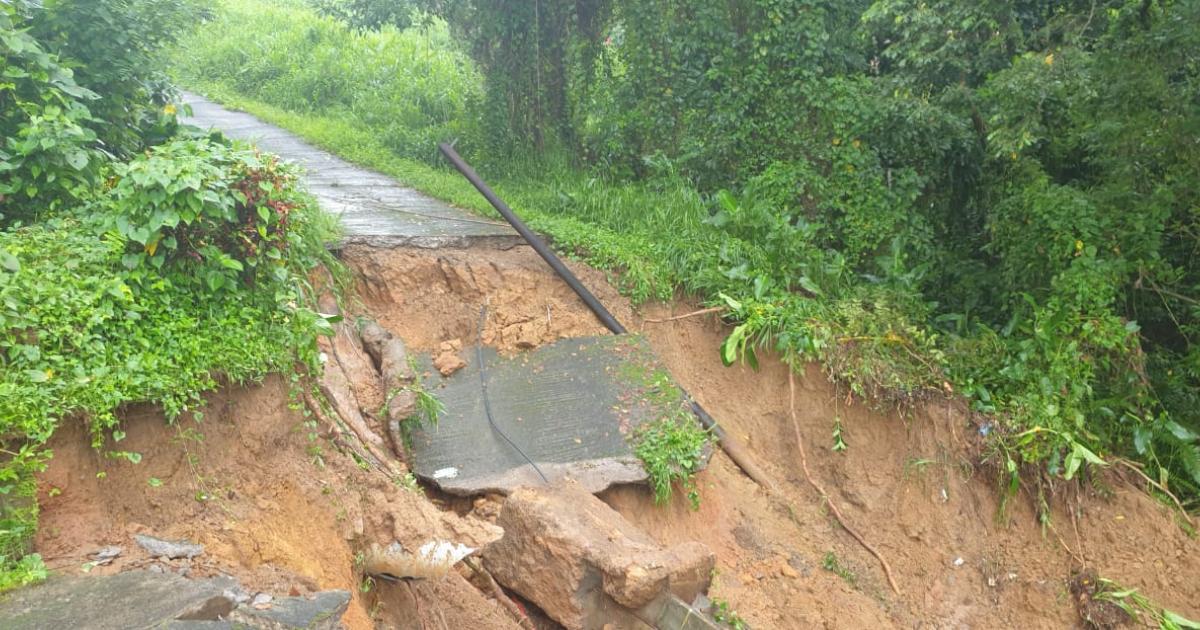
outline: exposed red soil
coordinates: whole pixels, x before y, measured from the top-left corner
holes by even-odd
[[[1068,581],[1079,562],[1177,612],[1200,618],[1200,543],[1184,534],[1170,510],[1113,474],[1086,486],[1063,485],[1055,496],[1050,526],[1040,527],[1027,494],[1013,498],[1001,519],[995,475],[980,464],[975,429],[955,403],[940,398],[921,403],[905,416],[874,412],[859,401],[849,401],[812,365],[797,382],[797,410],[811,471],[851,524],[889,559],[903,594],[892,594],[875,560],[836,525],[802,476],[789,413],[787,369],[777,361],[764,359],[761,371],[722,366],[716,350],[726,331],[715,315],[644,325],[642,319],[687,312],[689,304],[650,305],[636,314],[597,270],[571,265],[630,329],[642,328],[663,363],[781,485],[790,508],[769,498],[718,451],[699,481],[702,506],[694,513],[682,495],[660,508],[645,487],[619,487],[601,497],[660,542],[701,541],[717,552],[719,572],[713,592],[755,628],[894,627],[1065,628],[1079,624]],[[356,594],[345,622],[349,628],[420,627],[417,614],[438,628],[514,628],[511,618],[458,574],[410,588],[382,583],[363,595],[354,556],[368,545],[398,539],[407,545],[439,534],[481,539],[497,508],[494,500],[442,504],[364,470],[326,441],[310,442],[300,413],[288,408],[286,387],[278,378],[261,385],[225,388],[213,394],[201,424],[185,419],[170,427],[156,410],[140,406],[127,410],[121,449],[143,454],[140,465],[105,458],[91,449],[86,431],[79,421],[62,427],[51,442],[56,454],[41,482],[42,518],[37,547],[54,569],[76,571],[101,545],[120,544],[126,553],[103,573],[151,563],[130,540],[134,532],[205,543],[207,552],[191,566],[192,575],[230,573],[249,587],[281,594],[342,587]],[[511,353],[570,336],[605,334],[605,330],[530,249],[508,250],[348,250],[342,254],[356,274],[362,309],[417,350],[435,352],[446,342],[474,343],[481,304],[490,304],[484,342]],[[831,451],[833,417],[840,416],[848,451]],[[821,567],[828,553],[853,574],[853,583]],[[181,438],[196,430],[204,440]]]

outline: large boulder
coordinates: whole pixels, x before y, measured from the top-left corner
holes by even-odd
[[[624,519],[621,515],[575,483],[566,483],[552,487],[524,488],[514,491],[505,502],[497,524],[504,529],[504,536],[486,549],[484,562],[498,581],[543,609],[551,617],[571,630],[601,628],[608,623],[626,623],[640,617],[641,610],[663,597],[674,596],[687,603],[708,588],[716,556],[701,543],[687,542],[669,548],[662,546]]]

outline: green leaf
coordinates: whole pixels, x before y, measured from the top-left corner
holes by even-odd
[[[1181,628],[1185,628],[1191,630],[1200,630],[1200,622],[1198,622],[1182,616],[1168,609],[1163,609],[1162,613],[1165,620],[1170,622]]]
[[[80,150],[70,152],[67,156],[67,161],[70,166],[76,170],[83,170],[88,165],[89,159],[87,152]]]
[[[815,296],[820,296],[824,294],[819,287],[808,277],[801,275],[798,281],[802,288]]]
[[[1147,428],[1142,426],[1134,427],[1133,434],[1133,441],[1136,452],[1140,455],[1145,455],[1152,440],[1152,432]]]
[[[739,301],[722,292],[718,293],[718,295],[728,306],[731,310],[738,311],[742,310],[742,303]]]
[[[0,267],[9,272],[15,273],[19,271],[21,267],[18,259],[11,253],[4,249],[0,249]]]
[[[1171,434],[1181,441],[1186,442],[1191,442],[1200,439],[1200,435],[1172,420],[1168,420],[1163,424]]]
[[[722,344],[720,350],[722,360],[725,366],[731,366],[737,359],[737,349],[740,342],[742,326],[739,326],[728,336]]]

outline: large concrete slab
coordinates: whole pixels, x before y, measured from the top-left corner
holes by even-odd
[[[217,607],[214,617],[229,613],[234,605],[223,597],[223,590],[236,586],[232,579],[191,580],[172,574],[133,571],[106,577],[81,576],[53,578],[43,584],[18,590],[0,597],[0,626],[9,630],[47,630],[57,628],[87,628],[93,630],[129,630],[158,627],[173,621],[208,617],[206,609]]]
[[[149,571],[131,571],[107,576],[54,576],[44,583],[0,596],[0,628],[7,630],[140,630],[144,629],[201,630],[334,630],[341,627],[341,618],[351,600],[348,591],[325,591],[310,597],[297,596],[273,600],[259,607],[237,603],[234,592],[242,590],[233,578],[188,579],[173,573],[156,573]]]
[[[643,482],[647,477],[628,440],[641,424],[678,412],[683,397],[664,370],[657,366],[643,338],[625,335],[568,339],[511,357],[502,357],[489,347],[482,350],[492,417],[500,430],[532,460],[551,482],[569,477],[591,492],[598,492],[613,484]],[[447,407],[437,426],[414,431],[410,463],[415,474],[454,494],[467,495],[494,492],[508,493],[518,487],[543,485],[541,477],[517,450],[492,428],[487,419],[475,347],[462,352],[469,365],[443,380],[424,358],[425,385]]]
[[[385,247],[407,246],[424,247],[511,246],[520,243],[520,237],[506,224],[474,215],[401,185],[385,175],[360,167],[307,143],[291,133],[246,113],[229,110],[196,94],[184,93],[184,103],[191,107],[193,115],[184,122],[206,129],[218,129],[229,137],[248,141],[304,168],[309,188],[325,211],[340,215],[344,231],[344,244],[363,244]]]

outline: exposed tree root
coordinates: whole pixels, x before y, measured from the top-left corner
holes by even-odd
[[[375,464],[384,472],[395,478],[402,478],[406,472],[398,466],[394,460],[362,436],[354,432],[353,427],[346,423],[337,413],[337,421],[330,419],[314,396],[309,392],[305,391],[302,396],[307,407],[319,421],[330,426],[335,443],[345,444],[344,438],[351,435],[366,452],[362,452],[356,448],[351,448],[358,456],[375,460]]]
[[[642,320],[646,323],[665,323],[680,320],[712,313],[717,313],[725,311],[727,307],[719,306],[702,309],[681,315],[664,318],[655,319],[649,318]]]
[[[518,622],[524,628],[531,630],[535,628],[532,622],[522,609],[507,595],[489,572],[468,557],[463,560],[464,564],[481,577],[488,586],[490,593]]]
[[[1165,487],[1152,479],[1134,463],[1122,458],[1114,458],[1112,461],[1121,465],[1136,473],[1150,485],[1162,492],[1174,502],[1183,518],[1190,526],[1195,527],[1195,523],[1190,516],[1179,499]]]
[[[789,390],[789,408],[803,470],[806,480],[818,493],[838,522],[854,539],[880,562],[889,584],[893,591],[901,595],[901,591],[894,578],[889,564],[884,557],[855,530],[848,524],[838,508],[826,492],[814,479],[809,471],[801,432],[795,409],[795,396],[794,373],[789,363],[788,368]]]

